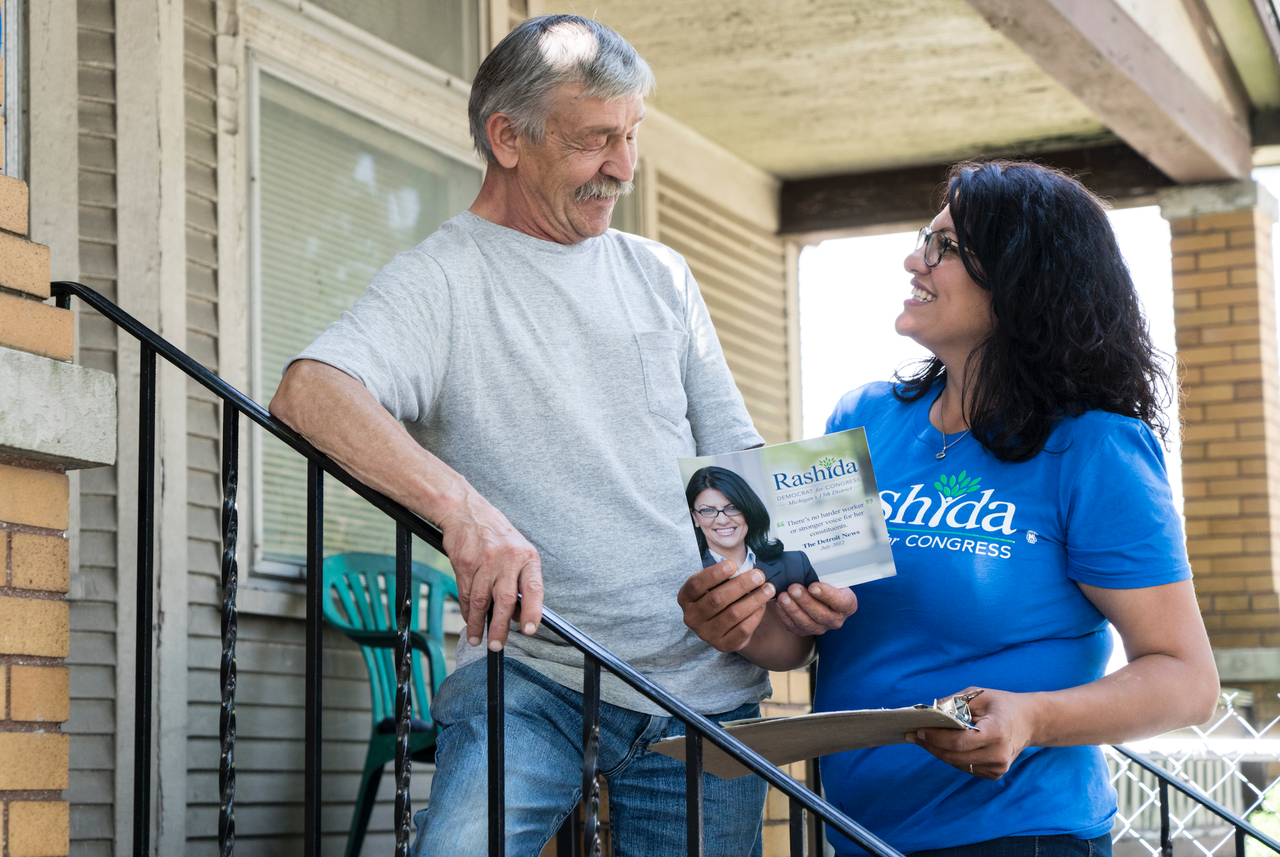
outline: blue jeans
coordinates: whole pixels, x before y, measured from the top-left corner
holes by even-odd
[[[514,659],[505,660],[506,853],[512,857],[536,857],[582,797],[582,695],[556,683]],[[609,816],[616,857],[665,857],[686,851],[685,764],[646,749],[658,739],[685,734],[683,722],[668,716],[653,716],[601,703],[599,768],[609,785]],[[447,678],[432,705],[432,716],[443,727],[437,743],[437,767],[427,808],[414,815],[418,832],[412,851],[414,857],[485,857],[487,853],[488,795],[487,790],[486,665],[484,660],[469,664]],[[704,825],[707,857],[760,857],[762,814],[768,784],[754,774],[726,781],[704,773]],[[751,704],[710,718],[716,722],[758,716],[759,705]]]
[[[1091,839],[1082,839],[1068,835],[1032,836],[1020,836],[1006,837],[962,846],[914,852],[910,857],[1112,857],[1112,845],[1110,833]]]

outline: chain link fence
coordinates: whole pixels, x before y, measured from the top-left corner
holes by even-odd
[[[1210,722],[1125,746],[1200,789],[1204,794],[1272,836],[1280,838],[1280,717],[1263,724],[1255,723],[1252,695],[1242,691],[1224,691],[1217,712]],[[1161,812],[1157,780],[1108,746],[1106,753],[1119,808],[1112,834],[1115,857],[1160,857]],[[1229,857],[1236,853],[1234,828],[1187,796],[1171,790],[1169,823],[1174,857]],[[1274,857],[1273,851],[1249,839],[1244,857]]]

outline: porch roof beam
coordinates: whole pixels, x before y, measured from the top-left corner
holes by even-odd
[[[812,240],[835,235],[908,230],[926,223],[940,210],[949,164],[937,164],[928,166],[785,181],[780,192],[780,233],[792,236],[804,236]],[[1032,156],[1039,163],[1060,168],[1076,176],[1091,190],[1121,208],[1153,203],[1157,190],[1175,183],[1127,145],[1120,145],[1037,154]]]
[[[1277,72],[1280,72],[1280,25],[1277,21],[1275,12],[1270,0],[1252,0],[1252,9],[1271,49],[1273,62],[1277,67]]]
[[[1016,44],[1134,149],[1179,184],[1247,178],[1252,164],[1247,117],[1235,117],[1213,100],[1115,0],[967,0],[992,26]]]

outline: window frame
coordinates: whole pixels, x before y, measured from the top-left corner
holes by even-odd
[[[430,72],[469,86],[468,82],[418,55],[395,45],[309,0],[298,0],[298,9],[304,15],[324,22],[333,29],[345,30],[350,37],[368,44],[379,52],[390,56],[400,63],[411,66],[419,64]],[[477,67],[487,53],[490,43],[490,20],[493,15],[492,0],[469,0],[470,12],[464,12],[475,24],[475,37],[470,49],[475,55]]]
[[[24,142],[26,133],[23,100],[26,71],[23,47],[23,5],[21,0],[3,0],[2,32],[0,36],[0,52],[2,56],[4,82],[0,112],[4,120],[3,145],[3,174],[18,179],[26,180]]]
[[[260,142],[261,77],[264,73],[477,171],[483,176],[484,166],[475,155],[468,137],[459,140],[456,115],[428,117],[427,127],[370,101],[370,90],[377,85],[338,69],[343,82],[354,81],[354,86],[339,86],[323,77],[320,69],[304,68],[255,44],[251,34],[246,46],[245,71],[246,164],[245,235],[248,310],[246,322],[248,393],[257,402],[263,394],[262,369]],[[265,489],[262,458],[263,430],[254,423],[246,436],[249,470],[248,491],[243,493],[242,519],[249,524],[240,543],[240,560],[251,588],[297,591],[305,580],[305,567],[263,558],[264,530],[263,514]],[[395,51],[412,61],[400,69],[403,77],[420,87],[425,81],[431,89],[442,88],[454,103],[460,102],[464,121],[468,85],[435,68],[424,82],[421,67],[428,64],[387,44],[387,51]],[[343,31],[356,28],[322,10],[312,9],[312,14],[334,19]],[[351,47],[341,37],[350,33],[336,32],[338,48]],[[372,35],[356,30],[363,38],[385,44]]]

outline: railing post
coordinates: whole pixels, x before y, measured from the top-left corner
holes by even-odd
[[[411,649],[409,635],[411,610],[412,570],[412,546],[411,535],[405,523],[397,522],[396,535],[396,576],[395,609],[397,631],[395,649],[397,686],[396,697],[396,743],[395,756],[396,790],[395,808],[396,838],[395,857],[409,857],[409,830],[411,807],[409,790],[411,773],[410,742],[411,731],[410,712]]]
[[[504,688],[504,652],[489,650],[487,658],[488,701],[487,705],[489,821],[489,857],[505,857],[505,792],[504,725],[505,711]]]
[[[1185,782],[1128,747],[1113,744],[1110,749],[1158,781],[1159,787],[1161,822],[1161,857],[1171,857],[1172,852],[1170,828],[1171,806],[1169,800],[1170,789],[1175,789],[1195,803],[1232,825],[1238,832],[1238,836],[1248,835],[1276,854],[1280,854],[1280,841],[1229,810],[1212,799],[1200,787]],[[1180,822],[1180,833],[1186,833],[1185,822]]]
[[[320,852],[323,558],[323,476],[326,472],[427,543],[443,551],[442,533],[398,503],[350,475],[256,403],[92,289],[74,282],[57,282],[51,287],[60,307],[68,307],[73,294],[141,343],[141,380],[137,580],[138,606],[135,700],[134,857],[150,857],[151,729],[153,621],[156,356],[161,356],[224,401],[224,420],[245,416],[308,459],[307,604],[306,639],[304,849],[312,857]],[[701,748],[705,737],[848,838],[880,857],[900,857],[896,851],[721,730],[717,726],[549,610],[544,608],[544,625],[618,678],[686,723],[690,765],[688,785],[692,800],[689,821],[691,853],[702,853]],[[228,716],[219,732],[227,752],[220,766],[220,843],[234,848],[235,593],[237,572],[234,562],[236,461],[224,462],[224,564],[224,619],[223,715]],[[503,855],[505,848],[503,652],[489,653],[489,711],[490,854]],[[1193,798],[1280,854],[1280,843],[1211,800],[1191,794]],[[1158,769],[1121,747],[1115,749],[1149,770]],[[237,444],[224,435],[224,455],[235,455]],[[565,832],[576,839],[574,814]],[[1178,782],[1170,780],[1182,793],[1192,794]]]
[[[1235,852],[1238,857],[1245,857],[1246,853],[1246,848],[1245,831],[1240,826],[1235,826],[1234,832],[1235,834]]]
[[[601,666],[597,659],[588,654],[584,658],[584,681],[582,730],[583,738],[583,775],[582,785],[584,816],[582,854],[586,857],[599,857],[601,846],[599,827],[599,810],[600,794],[598,757],[600,729],[600,694]]]
[[[319,857],[321,848],[322,702],[322,609],[324,593],[323,580],[323,472],[314,460],[308,460],[306,613],[304,785],[304,854],[308,857]]]
[[[155,451],[156,387],[156,352],[146,343],[141,344],[140,385],[138,515],[136,585],[137,609],[135,701],[135,752],[133,804],[133,849],[135,857],[149,857],[150,844],[153,613]]]
[[[686,779],[687,851],[688,857],[703,857],[705,849],[704,830],[703,761],[703,736],[692,723],[686,723]]]
[[[1172,857],[1172,847],[1170,835],[1170,795],[1167,781],[1162,779],[1159,784],[1159,791],[1161,822],[1161,830],[1160,837],[1162,857]]]
[[[795,799],[791,797],[789,809],[790,853],[790,857],[806,857],[807,853],[805,809],[801,803]]]
[[[822,818],[815,812],[811,817],[812,823],[810,846],[811,853],[818,857],[825,853],[825,828]],[[808,761],[806,775],[806,785],[813,794],[821,796],[823,792],[821,782],[820,762],[818,758],[814,758]],[[816,697],[818,664],[816,660],[808,666],[809,701],[812,710]]]
[[[236,507],[238,491],[238,444],[239,410],[229,403],[223,401],[222,459],[222,588],[221,621],[222,646],[221,665],[220,752],[219,779],[220,803],[218,828],[220,857],[232,857],[234,852],[235,826],[234,804],[235,782],[234,750],[236,734],[235,694],[237,681],[235,652],[238,623],[236,600],[238,581],[237,551],[238,537],[238,516]]]
[[[556,836],[556,857],[579,857],[577,829],[577,813],[575,808],[565,819],[558,830]]]

